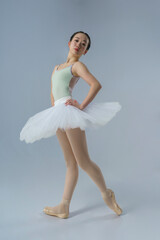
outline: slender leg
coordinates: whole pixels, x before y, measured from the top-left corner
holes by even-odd
[[[48,214],[51,215],[63,218],[67,218],[69,215],[69,207],[70,203],[75,187],[77,183],[78,177],[78,166],[74,155],[68,139],[66,135],[65,131],[58,129],[56,133],[57,137],[63,152],[65,160],[66,166],[66,175],[65,180],[64,191],[61,203],[58,205],[54,207],[45,207],[43,211]]]
[[[104,178],[100,169],[97,165],[97,164],[92,161],[89,156],[88,151],[86,138],[85,131],[83,131],[79,128],[76,128],[72,129],[67,129],[66,132],[68,138],[72,148],[74,155],[79,166],[88,174],[98,187],[106,204],[119,215],[123,212],[122,211],[116,202],[114,192],[110,189],[107,188]]]
[[[59,128],[56,134],[61,147],[63,152],[66,166],[66,175],[64,189],[63,198],[71,200],[74,190],[78,180],[78,165],[77,163],[74,155],[70,144],[66,134],[65,131],[61,131]]]

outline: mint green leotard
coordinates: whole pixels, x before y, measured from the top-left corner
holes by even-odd
[[[72,70],[72,65],[69,66],[59,70],[57,70],[59,66],[59,64],[55,71],[53,75],[51,80],[52,82],[52,93],[55,101],[61,98],[67,96],[71,96],[72,98],[72,92],[73,88],[79,79],[81,77],[77,77],[73,75]]]

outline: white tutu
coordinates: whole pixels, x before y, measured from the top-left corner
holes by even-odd
[[[57,129],[60,128],[63,130],[70,128],[75,128],[79,127],[81,130],[85,130],[86,127],[93,128],[97,128],[104,125],[110,121],[116,114],[121,109],[121,105],[117,102],[110,102],[94,103],[92,102],[86,106],[83,110],[81,110],[71,105],[64,105],[67,99],[71,98],[71,96],[67,96],[59,99],[54,103],[55,105],[40,112],[29,118],[28,120],[22,129],[20,133],[20,139],[21,141],[25,140],[27,144],[28,143],[32,143],[43,138],[47,138],[52,136],[56,134]]]

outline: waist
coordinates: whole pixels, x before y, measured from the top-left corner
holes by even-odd
[[[62,103],[65,103],[67,99],[71,99],[73,97],[69,96],[65,96],[65,97],[60,98],[54,102],[54,104],[55,106]]]

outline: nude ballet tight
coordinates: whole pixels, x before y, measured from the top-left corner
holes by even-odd
[[[79,128],[74,128],[76,129],[70,129],[66,130],[66,133],[58,130],[57,135],[58,139],[63,151],[67,169],[66,175],[66,179],[65,184],[63,197],[67,199],[71,199],[72,195],[78,179],[78,166],[82,168],[91,178],[96,184],[99,188],[101,192],[105,191],[107,188],[102,173],[100,169],[89,157],[87,145],[85,131],[80,130]]]
[[[86,138],[85,131],[83,131],[79,128],[75,128],[73,129],[68,129],[65,131],[58,129],[56,133],[58,140],[63,152],[67,170],[66,171],[65,183],[64,187],[64,191],[61,203],[55,207],[47,207],[43,210],[48,214],[52,215],[55,213],[59,214],[67,212],[67,215],[64,215],[65,217],[69,215],[69,206],[78,178],[78,165],[88,174],[98,187],[106,204],[112,209],[116,206],[115,201],[112,194],[106,189],[108,189],[101,171],[97,164],[90,159],[88,151]],[[64,201],[68,201],[69,205]],[[110,198],[110,201],[106,200]],[[65,208],[64,207],[65,204]]]

